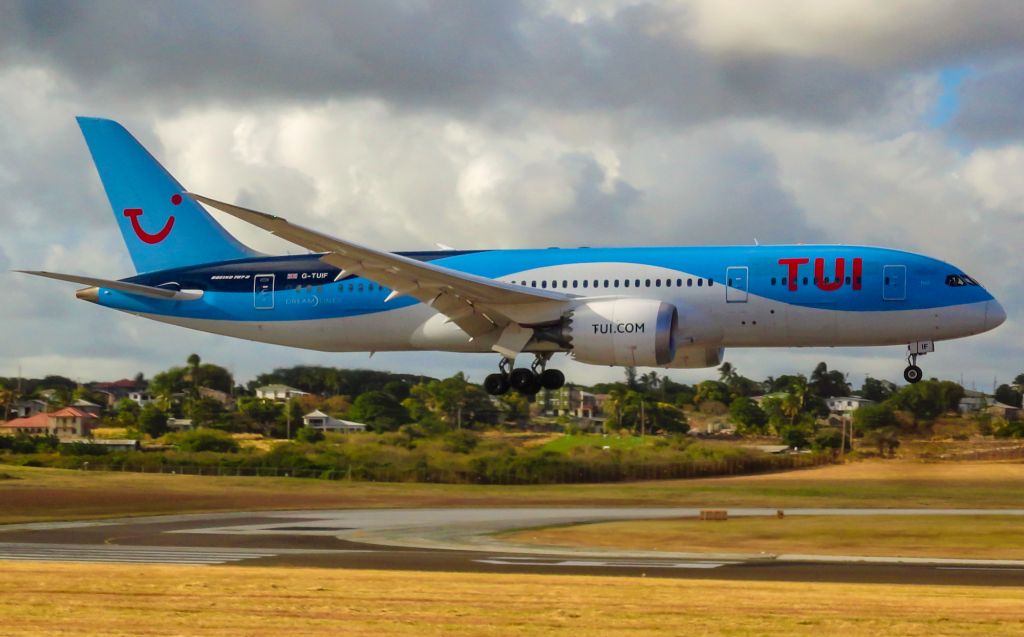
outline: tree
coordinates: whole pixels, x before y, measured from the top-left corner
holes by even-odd
[[[730,394],[728,386],[720,381],[708,380],[702,382],[697,386],[694,400],[697,404],[709,401],[715,401],[727,404],[730,402]]]
[[[741,433],[748,434],[754,433],[762,434],[767,432],[768,416],[757,403],[745,396],[740,396],[733,400],[729,407],[730,417]]]
[[[353,404],[349,412],[350,419],[364,423],[376,432],[395,431],[403,424],[409,421],[409,415],[405,408],[389,393],[382,391],[372,391],[360,395]]]
[[[1024,373],[1021,373],[1016,376],[1014,380],[1014,384],[1019,388],[1024,387]]]
[[[963,388],[959,385],[950,381],[941,381],[929,380],[907,385],[902,388],[888,401],[897,408],[910,412],[914,420],[915,424],[920,420],[930,421],[946,412],[956,410],[964,394]]]
[[[1016,407],[1022,407],[1022,393],[1016,389],[1007,384],[1002,384],[995,391],[994,396],[997,402]]]
[[[137,403],[124,397],[115,404],[116,418],[117,425],[121,427],[134,428],[138,427],[138,419],[141,409]]]
[[[192,401],[189,413],[190,417],[195,425],[200,426],[209,426],[220,424],[223,419],[225,412],[224,406],[218,400],[208,397],[201,397]]]
[[[152,437],[158,437],[167,432],[167,428],[168,414],[152,403],[142,408],[138,416],[138,427],[139,431]]]
[[[836,451],[843,447],[844,443],[843,435],[841,431],[833,427],[825,427],[814,434],[811,444],[812,449],[818,451],[831,450]],[[846,441],[847,450],[850,442]]]
[[[780,432],[780,437],[783,443],[792,448],[797,449],[809,446],[809,437],[812,432],[811,428],[802,423],[800,424],[789,424],[784,426]]]
[[[891,405],[887,403],[871,405],[863,405],[852,412],[852,416],[853,424],[856,430],[864,432],[893,427],[897,424],[894,411]]]
[[[469,383],[463,373],[460,372],[451,377],[440,381],[434,380],[428,383],[421,383],[411,388],[409,401],[416,400],[419,404],[409,402],[409,411],[420,415],[430,414],[451,426],[458,428],[467,423],[478,422],[486,422],[493,423],[497,421],[498,411],[494,406],[489,397],[479,386]]]
[[[264,433],[268,433],[273,425],[283,413],[283,405],[267,399],[248,396],[243,396],[238,399],[236,408],[241,414],[251,422],[258,425]]]
[[[848,396],[850,393],[850,387],[846,381],[845,375],[838,371],[829,371],[826,362],[820,362],[812,373],[810,383],[813,393],[819,397],[824,398],[843,396]]]
[[[737,376],[737,372],[731,363],[727,362],[723,362],[721,366],[717,369],[720,375],[719,380],[727,385]]]
[[[637,389],[638,385],[637,380],[637,371],[635,367],[631,366],[627,366],[623,369],[626,377],[626,384],[629,389],[633,390]]]
[[[888,399],[893,393],[894,389],[891,383],[870,377],[866,377],[861,389],[860,393],[863,398],[877,402],[881,402]]]

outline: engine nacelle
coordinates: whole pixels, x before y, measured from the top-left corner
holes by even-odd
[[[573,356],[578,361],[591,364],[623,366],[665,366],[671,363],[676,355],[675,336],[678,320],[678,312],[674,305],[655,300],[641,299],[619,299],[606,301],[595,301],[578,307],[573,313],[567,331],[571,341]]]

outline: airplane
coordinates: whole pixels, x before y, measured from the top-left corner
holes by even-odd
[[[609,366],[644,366],[674,369],[718,366],[727,347],[817,347],[907,345],[904,379],[913,384],[923,377],[917,358],[933,351],[935,342],[982,333],[1003,324],[1007,315],[997,300],[974,279],[947,262],[907,251],[852,245],[753,245],[673,247],[613,247],[385,252],[292,223],[286,219],[189,192],[119,123],[106,119],[79,117],[78,121],[137,273],[121,280],[39,271],[21,272],[84,285],[77,298],[164,323],[247,340],[329,352],[434,351],[498,353],[498,370],[485,378],[484,387],[492,396],[515,390],[526,395],[564,386],[564,373],[547,366],[554,354],[563,353],[582,363]],[[269,256],[244,245],[224,229],[202,205],[245,221],[311,252],[303,255]],[[514,366],[523,354],[534,358],[530,366]]]

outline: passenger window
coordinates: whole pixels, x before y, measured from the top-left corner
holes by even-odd
[[[623,286],[627,288],[630,287],[630,280],[626,279],[624,279],[623,282]]]
[[[348,290],[349,292],[353,292],[354,290],[354,284],[350,283],[348,286]]]
[[[772,277],[771,280],[771,285],[774,286],[776,285],[776,277]],[[728,284],[729,285],[731,286],[731,279]]]
[[[671,287],[672,285],[672,279],[666,279],[665,281],[666,287]]]
[[[568,287],[568,284],[566,280],[564,280],[563,279],[562,284],[563,289]]]
[[[641,286],[641,282],[640,279],[635,279],[635,287],[639,288]]]
[[[661,279],[656,279],[655,282],[655,287],[661,287]]]
[[[693,283],[693,279],[692,278],[688,278],[687,281],[687,287],[692,287]]]
[[[582,283],[582,287],[584,288],[588,288],[588,280],[583,280]]]
[[[709,278],[708,281],[708,286],[711,287],[714,285],[714,280],[713,278]]]
[[[541,287],[545,289],[547,288],[547,283],[546,281],[542,281],[541,283]]]
[[[646,279],[645,282],[645,287],[651,287],[651,281],[650,279]]]
[[[682,287],[682,279],[676,279],[676,286],[678,287]]]
[[[845,284],[849,285],[851,282],[851,278],[850,276],[846,276],[845,279]]]
[[[803,285],[808,285],[808,279],[807,277],[803,277]]]
[[[616,288],[620,287],[619,286],[619,280],[617,279],[613,281],[613,286]]]
[[[786,286],[788,277],[783,277],[781,280],[781,284],[782,286]]]
[[[572,286],[574,289],[578,287],[578,280],[573,280],[572,285]]]
[[[536,280],[531,282],[531,287],[532,287],[536,288],[537,286]]]
[[[604,288],[608,288],[609,286],[609,280],[604,280]]]
[[[890,285],[890,277],[886,276],[884,279],[884,284],[886,285]]]
[[[703,280],[702,278],[698,278],[697,281],[697,285],[698,287],[702,287],[703,285]]]

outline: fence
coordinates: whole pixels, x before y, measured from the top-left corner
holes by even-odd
[[[569,464],[565,463],[539,464],[529,461],[509,465],[480,463],[468,468],[442,468],[427,466],[388,466],[300,467],[294,468],[255,466],[204,465],[155,465],[107,464],[84,462],[79,469],[90,471],[117,471],[139,473],[214,476],[277,477],[378,482],[405,482],[514,485],[576,483],[603,483],[648,480],[660,480],[753,474],[807,468],[836,462],[829,454],[794,454],[774,456],[760,456],[661,463]]]

